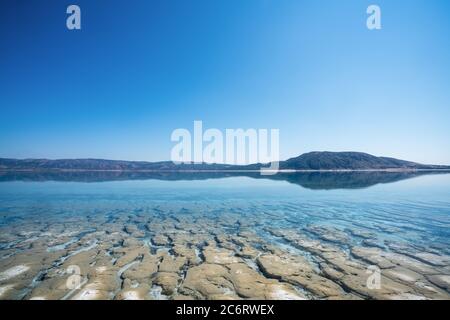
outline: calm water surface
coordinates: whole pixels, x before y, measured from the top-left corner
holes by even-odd
[[[323,256],[298,245],[298,239],[285,237],[283,232],[337,248],[348,254],[355,247],[375,248],[384,252],[405,252],[411,257],[424,252],[439,257],[450,255],[450,174],[438,174],[409,176],[383,176],[371,174],[327,174],[323,175],[293,174],[265,179],[253,176],[209,177],[196,178],[192,173],[191,176],[168,176],[140,180],[136,177],[115,179],[91,176],[85,179],[78,177],[50,179],[22,176],[8,177],[0,182],[0,263],[0,282],[7,289],[11,279],[6,272],[19,262],[27,266],[26,258],[19,259],[21,253],[31,249],[24,246],[24,241],[32,243],[46,241],[46,252],[61,252],[59,257],[71,257],[80,247],[90,249],[90,241],[95,240],[95,245],[112,241],[108,235],[123,232],[123,239],[130,237],[147,244],[154,255],[161,249],[167,250],[172,256],[177,234],[190,234],[193,239],[183,244],[189,249],[194,246],[199,259],[206,259],[199,253],[208,243],[208,239],[199,240],[198,236],[210,227],[208,236],[216,239],[218,248],[233,249],[216,238],[228,236],[240,251],[244,245],[235,238],[248,233],[253,235],[246,244],[263,254],[268,246],[303,257],[316,266],[319,274]],[[32,298],[34,292],[45,279],[36,276],[49,273],[51,269],[60,266],[64,262],[56,260],[44,262],[28,271],[37,273],[24,278],[18,289],[10,289],[10,298]],[[165,292],[151,296],[168,298],[183,291],[181,278],[175,293],[155,285],[149,287]],[[295,288],[308,298],[315,298],[314,290],[310,293],[302,284]],[[159,243],[156,239],[161,235],[170,239]],[[445,296],[445,285],[440,284],[439,289]],[[439,266],[446,270],[439,273],[450,271],[444,263]],[[196,241],[206,241],[200,247]],[[117,297],[117,291],[107,297]],[[114,249],[109,249],[108,254],[114,254]],[[257,257],[250,257],[258,264]],[[31,278],[34,284],[26,283]],[[358,296],[364,293],[354,292]]]

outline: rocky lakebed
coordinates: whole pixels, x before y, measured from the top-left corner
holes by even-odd
[[[133,203],[111,209],[109,205],[90,210],[77,207],[37,206],[33,215],[4,214],[0,229],[0,299],[262,299],[450,299],[450,259],[447,233],[450,219],[445,215],[412,219],[393,206],[362,212],[349,205],[341,207],[351,214],[342,215],[319,204],[309,206],[291,201],[276,204],[254,201],[242,201],[240,205],[217,201],[207,204],[195,202],[161,202],[138,206]],[[379,282],[378,288],[368,284],[370,276]]]

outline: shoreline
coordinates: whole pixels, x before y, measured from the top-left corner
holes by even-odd
[[[44,172],[116,172],[157,173],[161,172],[162,173],[256,173],[265,172],[288,173],[302,173],[323,172],[327,173],[358,172],[446,172],[450,173],[450,169],[417,169],[399,168],[377,169],[320,169],[316,170],[308,169],[291,169],[269,170],[240,170],[236,169],[230,170],[189,170],[185,169],[177,170],[141,170],[107,169],[6,169],[0,168],[0,173],[3,172]]]

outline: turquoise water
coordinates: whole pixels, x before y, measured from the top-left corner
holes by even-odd
[[[25,181],[9,181],[0,183],[0,224],[4,228],[10,223],[27,223],[36,219],[40,220],[45,218],[62,219],[72,215],[77,217],[103,215],[118,215],[130,212],[147,214],[172,215],[181,215],[185,218],[200,216],[204,219],[216,219],[227,214],[240,215],[242,219],[247,219],[259,222],[255,229],[261,232],[266,225],[296,229],[300,231],[310,224],[332,226],[343,231],[347,228],[362,229],[375,233],[381,247],[386,239],[406,242],[419,246],[435,247],[449,254],[450,247],[450,173],[440,175],[425,175],[390,183],[376,184],[368,187],[353,189],[331,189],[329,182],[326,189],[310,189],[285,181],[239,177],[214,178],[203,180],[144,180],[91,182]],[[384,232],[382,227],[391,227],[399,232]],[[361,241],[361,238],[352,236],[352,241]]]
[[[0,299],[85,299],[121,299],[125,297],[148,299],[172,299],[189,296],[196,299],[239,298],[269,299],[283,297],[317,299],[339,298],[402,299],[449,299],[450,268],[450,174],[358,173],[326,173],[282,174],[270,177],[256,175],[190,174],[123,175],[119,174],[8,174],[0,175]],[[370,290],[365,286],[366,268],[374,263],[379,266],[392,284],[381,292]],[[81,266],[85,286],[75,292],[64,284],[69,276],[65,270],[72,265]],[[287,259],[294,266],[307,264],[307,273],[299,278],[294,268],[277,267],[278,259]],[[219,275],[227,282],[221,283],[202,276],[216,269],[226,273]],[[132,267],[141,268],[133,273],[123,273]],[[240,278],[232,272],[233,268],[240,268]],[[109,277],[100,273],[108,270]]]

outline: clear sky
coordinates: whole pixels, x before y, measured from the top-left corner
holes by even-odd
[[[0,157],[95,158],[138,160],[169,160],[172,143],[169,138],[175,128],[192,128],[194,120],[202,120],[206,128],[280,128],[281,159],[315,150],[360,151],[427,163],[450,164],[450,1],[444,0],[370,0],[141,0],[128,1],[98,0],[39,0],[11,1],[0,3]],[[82,12],[82,31],[69,31],[66,27],[66,9],[69,4],[79,4]],[[372,32],[366,28],[366,7],[377,3],[382,9],[382,30]]]

